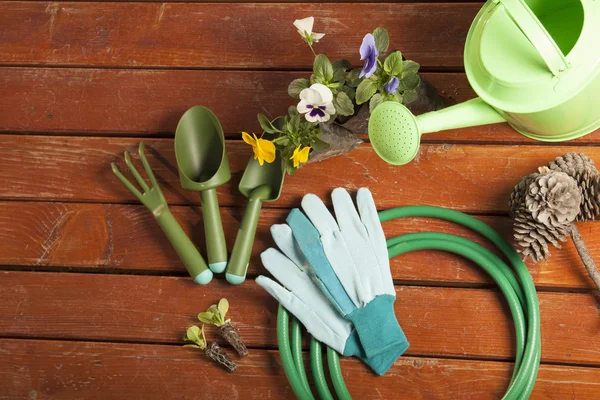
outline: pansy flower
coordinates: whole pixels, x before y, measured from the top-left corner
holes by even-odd
[[[276,156],[276,151],[274,143],[265,139],[259,138],[253,133],[251,137],[247,132],[242,132],[242,135],[244,142],[252,146],[253,151],[255,160],[256,158],[261,166],[265,163],[263,162],[271,163],[275,160]]]
[[[292,157],[289,159],[293,160],[293,164],[294,168],[298,168],[300,164],[300,163],[304,163],[308,161],[309,155],[309,154],[311,147],[307,146],[300,150],[301,146],[298,146],[294,151]]]
[[[385,85],[385,89],[388,93],[393,94],[394,94],[397,92],[399,85],[399,79],[396,77],[392,77],[392,79]]]
[[[331,116],[335,114],[335,108],[332,102],[333,100],[333,94],[329,88],[322,84],[317,83],[312,85],[308,88],[302,90],[299,96],[301,100],[297,105],[297,109],[300,114],[305,114],[306,121],[313,122],[325,122],[329,120]]]
[[[377,68],[377,60],[379,53],[376,47],[375,40],[374,36],[370,32],[364,37],[360,48],[360,52],[361,60],[365,60],[364,65],[360,74],[359,77],[363,77],[368,78],[376,72]]]
[[[317,42],[326,35],[325,34],[312,32],[313,27],[314,23],[314,17],[311,16],[300,20],[295,20],[293,24],[298,30],[298,32],[302,37],[308,44],[312,44],[313,42]]]

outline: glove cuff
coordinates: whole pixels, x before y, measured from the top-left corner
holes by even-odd
[[[407,346],[407,339],[398,322],[395,315],[393,305],[395,297],[391,295],[380,295],[376,297],[364,307],[358,308],[345,317],[352,321],[354,325],[365,353],[366,357],[370,358],[389,351],[393,348]]]
[[[359,358],[373,370],[378,376],[383,376],[399,357],[405,352],[410,343],[406,342],[391,347],[386,351],[370,358],[366,357],[358,336],[356,330],[352,330],[352,331],[346,342],[343,354],[345,356],[355,356]]]

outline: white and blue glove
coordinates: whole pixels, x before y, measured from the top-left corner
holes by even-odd
[[[346,320],[331,304],[311,279],[311,267],[300,251],[293,237],[291,229],[286,225],[274,225],[270,230],[277,245],[284,254],[273,248],[267,250],[261,254],[261,259],[266,269],[289,290],[267,277],[259,276],[255,281],[268,292],[299,320],[314,337],[345,356],[356,356],[360,358],[379,375],[383,375],[399,356],[392,353],[386,353],[370,358],[366,357],[358,336],[350,321]]]
[[[298,209],[294,209],[287,218],[287,222],[302,253],[311,267],[315,279],[321,290],[345,319],[352,322],[367,357],[373,357],[383,354],[394,355],[394,360],[402,354],[408,346],[407,340],[396,318],[393,306],[396,296],[391,274],[385,237],[371,193],[367,188],[360,188],[357,195],[358,212],[346,190],[338,188],[331,193],[336,217],[335,219],[317,195],[309,194],[302,199],[302,208],[306,216]]]

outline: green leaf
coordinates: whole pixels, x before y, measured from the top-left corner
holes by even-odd
[[[417,100],[417,94],[416,90],[407,90],[403,92],[402,101],[403,104],[409,104],[414,101]]]
[[[399,85],[399,91],[414,90],[416,90],[419,85],[421,81],[419,75],[417,74],[409,74],[405,75],[403,72]]]
[[[294,116],[299,114],[297,110],[296,106],[289,106],[288,108],[288,112],[289,116],[294,117]]]
[[[374,80],[366,79],[361,82],[356,91],[356,104],[362,104],[370,100],[371,97],[376,93],[377,89],[377,84]]]
[[[388,33],[384,28],[380,27],[377,27],[373,33],[373,35],[375,39],[375,43],[376,47],[380,54],[384,53],[388,50],[389,44],[389,37]]]
[[[349,116],[354,114],[354,106],[351,100],[345,92],[341,91],[335,96],[333,101],[337,114],[344,116]]]
[[[332,65],[326,55],[322,54],[318,54],[315,58],[313,66],[313,69],[316,80],[320,81],[320,83],[330,83],[333,79],[333,69]]]
[[[215,315],[213,312],[207,311],[205,312],[203,312],[199,313],[197,317],[200,322],[207,324],[214,324],[215,319]]]
[[[320,151],[328,149],[330,147],[329,143],[326,142],[318,138],[315,138],[311,146],[315,151]]]
[[[298,78],[291,82],[288,87],[288,93],[291,97],[295,99],[299,99],[300,92],[304,89],[305,89],[310,87],[310,83],[308,79],[304,78]]]
[[[355,90],[351,87],[344,85],[346,86],[342,86],[341,91],[345,93],[351,100],[354,100],[355,96]]]
[[[388,74],[399,77],[401,76],[403,69],[403,63],[402,56],[400,51],[396,51],[391,54],[385,59],[384,64],[384,69]]]
[[[293,117],[292,115],[291,121],[290,121],[294,128],[294,132],[298,132],[298,131],[300,127],[301,117],[297,112]]]
[[[351,68],[351,64],[348,60],[342,59],[335,61],[332,65],[334,73],[333,78],[334,81],[343,84],[347,81],[346,80],[347,70]]]
[[[332,64],[333,70],[341,68],[345,70],[346,70],[350,69],[351,65],[350,61],[344,59],[341,59],[337,60]]]
[[[198,348],[200,349],[201,347],[195,344],[186,344],[182,346],[185,347],[189,347]]]
[[[403,62],[403,73],[417,73],[421,65],[411,60],[406,60],[404,61]]]
[[[369,103],[369,112],[372,113],[377,105],[381,104],[384,100],[384,98],[380,93],[376,93],[371,99]]]
[[[278,146],[284,147],[288,146],[290,142],[289,138],[285,137],[282,136],[282,137],[276,139],[275,144]]]
[[[359,76],[361,72],[361,69],[352,69],[346,78],[346,84],[351,87],[355,88],[359,85],[362,80]]]
[[[271,122],[266,116],[262,114],[258,114],[257,116],[259,124],[264,131],[268,133],[276,133],[281,131],[277,129],[276,129]]]
[[[296,169],[293,165],[293,161],[288,159],[286,163],[285,164],[285,169],[287,174],[292,175],[297,171],[297,167]]]
[[[203,338],[203,334],[198,326],[192,326],[187,329],[186,334],[184,338],[184,340],[193,342],[199,346],[202,347],[205,343],[204,339]]]
[[[228,313],[229,305],[228,300],[225,298],[223,298],[219,301],[218,306],[218,310],[219,310],[222,317],[225,318],[227,311]]]
[[[334,69],[333,81],[339,85],[341,85],[340,86],[346,82],[346,70],[342,68],[336,68],[338,69]]]

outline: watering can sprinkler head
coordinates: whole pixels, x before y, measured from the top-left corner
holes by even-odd
[[[395,165],[404,165],[411,161],[416,155],[419,148],[421,135],[416,118],[409,109],[399,103],[398,102],[385,102],[376,107],[369,120],[368,127],[369,137],[373,148],[380,158],[389,163]]]
[[[420,145],[421,135],[438,131],[452,129],[496,123],[507,121],[499,112],[479,98],[477,98],[437,111],[431,112],[416,116],[406,107],[399,103],[391,101],[385,102],[377,106],[371,115],[368,126],[369,137],[374,150],[386,162],[395,165],[403,165],[408,163],[417,155]]]

